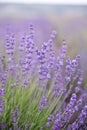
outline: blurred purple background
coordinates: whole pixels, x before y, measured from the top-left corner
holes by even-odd
[[[2,33],[3,29],[2,23],[7,21],[12,21],[16,24],[20,26],[17,26],[21,29],[23,29],[23,25],[26,25],[23,23],[29,23],[29,22],[34,24],[35,30],[36,39],[36,43],[42,44],[43,41],[47,41],[49,38],[50,34],[52,30],[56,30],[57,32],[57,37],[55,41],[55,45],[56,47],[60,47],[62,43],[63,38],[64,39],[67,41],[68,49],[68,54],[72,57],[73,57],[77,54],[80,53],[81,57],[81,65],[85,72],[86,75],[87,73],[87,66],[86,68],[87,60],[87,6],[75,5],[77,6],[69,5],[44,5],[24,4],[0,4],[0,37],[2,37]],[[22,22],[22,25],[20,25],[20,22]]]

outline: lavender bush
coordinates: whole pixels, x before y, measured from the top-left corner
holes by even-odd
[[[64,39],[61,47],[58,52],[58,56],[55,52],[54,44],[53,43],[56,36],[56,31],[52,32],[48,41],[43,43],[41,46],[35,42],[34,33],[34,29],[32,24],[30,24],[28,32],[25,30],[18,35],[13,30],[13,26],[12,28],[8,23],[5,27],[5,31],[4,40],[5,53],[0,55],[0,130],[79,130],[82,125],[87,122],[87,106],[86,97],[87,97],[86,93],[83,89],[83,72],[80,66],[80,55],[77,55],[73,60],[66,54],[67,48],[66,42]]]

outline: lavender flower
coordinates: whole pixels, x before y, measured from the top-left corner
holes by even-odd
[[[29,123],[28,121],[25,125],[25,129],[28,130],[29,128]]]
[[[13,130],[11,129],[20,130],[24,129],[29,130],[29,129],[33,130],[38,129],[43,130],[47,129],[52,130],[78,130],[80,126],[87,122],[87,104],[86,100],[87,98],[87,94],[84,90],[83,85],[83,73],[80,66],[80,55],[78,55],[72,60],[67,54],[67,47],[65,39],[62,41],[62,45],[60,49],[58,54],[56,54],[54,44],[54,40],[56,36],[57,32],[52,30],[50,37],[47,41],[45,41],[40,47],[35,39],[34,25],[27,23],[27,30],[19,31],[15,33],[15,25],[7,24],[6,28],[5,39],[5,55],[0,54],[0,118],[0,129],[6,129]]]

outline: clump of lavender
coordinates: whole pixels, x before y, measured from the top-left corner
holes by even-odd
[[[86,100],[87,96],[83,88],[83,72],[80,66],[80,55],[78,55],[72,60],[67,54],[67,47],[66,42],[67,41],[63,40],[62,45],[58,52],[58,56],[55,52],[54,44],[54,40],[56,36],[56,31],[53,31],[50,36],[50,39],[42,44],[41,47],[36,43],[35,39],[34,28],[32,24],[29,25],[27,29],[22,32],[15,33],[15,29],[11,24],[7,24],[5,27],[4,41],[5,53],[0,55],[0,129],[3,130],[60,130],[78,130],[82,124],[87,123],[87,104]]]

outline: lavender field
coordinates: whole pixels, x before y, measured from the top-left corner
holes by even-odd
[[[0,4],[0,130],[87,130],[87,70],[86,66],[87,62],[86,54],[87,56],[87,39],[86,35],[87,29],[87,10],[86,6],[76,6],[38,5],[34,5]]]

